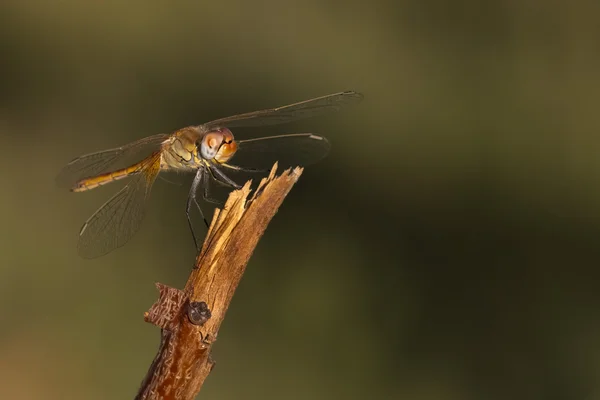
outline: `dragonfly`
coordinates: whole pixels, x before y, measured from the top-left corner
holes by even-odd
[[[363,95],[353,91],[344,91],[280,107],[244,113],[218,119],[196,126],[189,126],[168,134],[159,134],[143,138],[123,146],[84,155],[74,159],[63,168],[56,179],[59,186],[68,188],[73,192],[84,192],[129,177],[129,182],[86,220],[79,233],[78,252],[83,258],[95,258],[106,254],[126,244],[140,228],[151,189],[159,173],[169,171],[195,173],[188,196],[185,211],[195,245],[199,250],[199,244],[192,223],[191,212],[193,205],[198,209],[207,227],[207,221],[198,202],[198,192],[202,187],[201,200],[211,202],[209,185],[214,182],[232,189],[238,189],[242,186],[230,177],[233,172],[263,172],[276,161],[285,160],[288,165],[305,166],[316,162],[327,156],[330,146],[326,138],[310,133],[288,134],[262,137],[236,141],[230,128],[241,127],[256,127],[287,123],[306,118],[338,111],[344,107],[362,100]]]

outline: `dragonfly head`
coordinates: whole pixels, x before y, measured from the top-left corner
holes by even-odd
[[[226,128],[220,128],[215,130],[214,130],[207,133],[203,136],[199,145],[200,155],[207,160],[214,160],[219,163],[225,163],[234,155],[237,149],[237,144],[231,131]]]

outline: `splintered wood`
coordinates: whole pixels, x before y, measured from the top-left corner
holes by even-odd
[[[193,400],[199,392],[214,363],[210,356],[211,349],[230,302],[242,276],[249,259],[265,229],[282,202],[302,173],[302,167],[284,171],[280,176],[274,176],[278,165],[274,164],[269,176],[263,179],[250,198],[250,183],[231,193],[223,209],[217,209],[200,253],[183,291],[158,284],[159,299],[144,316],[145,320],[161,327],[161,341],[158,352],[141,386],[136,399]]]

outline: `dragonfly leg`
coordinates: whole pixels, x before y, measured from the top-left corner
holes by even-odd
[[[203,176],[203,200],[215,204],[221,204],[222,202],[218,200],[209,197],[209,186],[210,182],[209,181],[209,177],[208,173],[204,173]]]
[[[236,189],[239,189],[243,186],[241,186],[234,181],[232,180],[226,175],[217,167],[213,164],[209,169],[213,178],[218,182],[222,183],[228,186],[232,187]]]
[[[200,207],[197,202],[196,196],[198,188],[206,172],[203,168],[199,168],[197,172],[192,183],[188,197],[186,208],[186,214],[189,226],[197,251],[200,251],[200,247],[197,240],[194,230],[190,214],[191,206],[193,202],[198,209],[207,227],[208,227],[208,223]]]
[[[256,173],[266,173],[270,170],[262,169],[246,168],[238,166],[228,164],[224,163],[219,164],[226,168],[232,169],[238,171]]]

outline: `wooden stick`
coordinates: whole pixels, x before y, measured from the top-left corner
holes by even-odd
[[[231,193],[223,209],[216,210],[202,249],[183,291],[158,283],[159,299],[144,315],[145,320],[161,327],[161,343],[157,354],[140,388],[136,399],[191,400],[195,398],[214,365],[210,352],[230,302],[242,276],[248,261],[265,229],[286,196],[302,173],[302,167],[284,171],[280,176],[274,176],[278,165],[274,164],[269,176],[263,179],[250,199],[250,181],[241,189]]]

